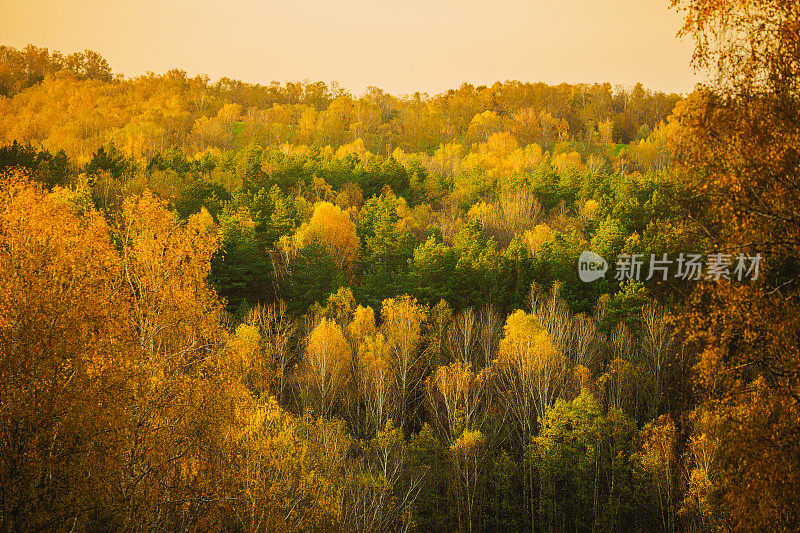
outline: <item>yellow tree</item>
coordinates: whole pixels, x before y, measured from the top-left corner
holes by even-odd
[[[346,381],[351,354],[351,349],[338,325],[334,322],[323,317],[320,322],[313,330],[309,336],[306,349],[305,366],[305,377],[316,413],[320,416],[330,416],[338,400],[340,392]]]
[[[272,347],[266,339],[262,337],[259,327],[248,323],[238,325],[224,353],[227,359],[225,362],[236,375],[242,380],[249,390],[258,395],[269,394],[277,378],[278,368],[275,359],[271,357]]]
[[[675,502],[676,494],[675,485],[676,463],[677,429],[669,415],[661,416],[647,424],[641,431],[642,447],[640,457],[641,464],[653,482],[658,499],[663,531],[675,531]]]
[[[555,346],[564,354],[569,353],[573,347],[573,320],[566,302],[560,297],[561,286],[557,281],[547,293],[533,287],[529,296],[532,311],[539,323],[549,334]]]
[[[547,409],[552,406],[561,389],[566,370],[563,356],[554,346],[551,337],[534,315],[518,310],[507,318],[504,330],[504,336],[500,343],[498,356],[492,363],[497,378],[498,394],[506,399],[504,405],[514,424],[522,449],[532,444],[539,419],[544,418]],[[532,520],[535,513],[534,484],[535,478],[529,462],[526,462],[525,477],[525,497],[529,514]]]
[[[122,218],[118,251],[101,216],[83,206],[84,212],[62,194],[48,195],[21,179],[4,181],[0,200],[0,349],[2,417],[2,516],[4,526],[21,529],[48,527],[136,529],[147,528],[212,527],[217,508],[210,504],[231,488],[230,470],[223,467],[231,450],[232,406],[247,402],[235,377],[239,372],[218,355],[226,337],[213,311],[220,306],[204,282],[211,254],[186,257],[186,253],[214,244],[203,223],[194,233],[176,224],[162,234],[159,222],[174,220],[162,204],[131,199]],[[192,266],[193,259],[207,263]]]
[[[694,66],[706,71],[708,81],[677,112],[681,130],[677,152],[686,184],[705,199],[703,210],[689,214],[711,230],[714,248],[732,255],[732,281],[718,280],[698,285],[684,319],[692,340],[704,347],[696,368],[696,383],[706,408],[719,422],[723,435],[721,483],[714,483],[716,519],[727,520],[735,530],[800,530],[800,376],[800,314],[797,307],[800,294],[800,188],[800,160],[797,149],[800,139],[800,3],[792,0],[673,0],[686,17],[682,33],[695,38]],[[764,260],[756,277],[750,258],[760,253]],[[741,253],[745,270],[737,271]]]
[[[308,236],[316,238],[327,250],[338,266],[345,271],[350,271],[357,255],[359,240],[356,234],[355,226],[351,220],[349,215],[338,206],[326,201],[315,203],[314,212],[308,225],[307,232]]]
[[[0,523],[7,530],[31,530],[45,528],[88,527],[86,509],[109,506],[107,489],[113,482],[120,457],[108,438],[118,432],[120,408],[125,404],[130,392],[124,376],[131,365],[129,350],[133,334],[120,312],[123,307],[118,290],[119,259],[103,218],[91,210],[80,216],[74,205],[46,193],[23,177],[13,175],[0,178],[0,407]]]
[[[491,110],[488,110],[474,116],[470,122],[468,129],[468,133],[475,142],[486,142],[490,136],[503,130],[505,123],[504,119]]]
[[[681,508],[681,513],[687,521],[707,530],[718,529],[725,525],[726,521],[715,508],[714,503],[715,492],[730,481],[722,475],[721,461],[723,449],[722,435],[723,425],[717,414],[701,406],[692,413],[693,431],[689,439],[685,454],[688,481]]]
[[[349,337],[355,349],[356,359],[353,371],[354,384],[357,388],[360,401],[352,402],[349,407],[353,410],[354,427],[358,428],[365,437],[372,438],[385,427],[391,412],[392,399],[394,394],[394,384],[390,366],[390,349],[385,337],[376,327],[374,311],[371,307],[364,307],[359,305],[353,313],[353,318],[347,329]]]
[[[364,338],[374,335],[376,331],[376,326],[374,310],[368,306],[366,307],[359,305],[353,313],[353,317],[351,322],[348,326],[348,335],[357,343],[361,342]]]
[[[523,236],[527,229],[534,228],[542,216],[542,208],[533,192],[528,187],[515,187],[505,189],[498,197],[498,213],[501,221],[502,237],[504,243],[510,242],[516,235]]]
[[[220,490],[220,482],[214,480],[214,469],[225,447],[226,420],[230,415],[230,405],[226,404],[229,369],[219,354],[224,345],[225,333],[220,323],[221,303],[207,283],[211,257],[220,244],[209,213],[203,212],[182,223],[164,202],[146,191],[142,196],[125,200],[116,236],[121,244],[122,289],[127,319],[135,332],[137,349],[136,374],[131,376],[135,393],[126,410],[128,429],[124,442],[126,462],[119,484],[120,514],[128,527],[137,527],[158,516],[164,527],[172,527],[188,517],[170,505],[170,501],[195,498],[206,501]],[[193,515],[199,519],[208,510],[195,508]],[[164,487],[159,493],[154,487]]]
[[[470,532],[474,531],[476,527],[476,521],[478,494],[486,449],[486,440],[479,430],[465,430],[461,436],[449,447],[456,475],[456,493],[459,500],[459,530]]]
[[[288,315],[286,303],[281,300],[266,306],[259,305],[249,311],[246,323],[256,327],[264,344],[264,356],[272,359],[276,368],[276,388],[275,392],[279,400],[284,401],[288,379],[294,356],[290,343],[296,331],[297,327],[294,319]]]
[[[344,452],[341,432],[335,427],[324,425],[320,429],[312,418],[306,421],[294,417],[280,408],[274,398],[269,398],[244,410],[237,438],[239,450],[232,465],[240,474],[235,497],[231,499],[230,508],[235,512],[240,526],[247,532],[334,530],[340,516],[338,492],[341,488],[344,471],[335,472],[339,486],[327,470],[330,465],[344,465]],[[327,442],[327,447],[320,446],[320,442]]]
[[[507,318],[504,330],[505,334],[500,343],[499,354],[495,362],[495,368],[509,398],[508,406],[517,422],[521,437],[527,442],[533,434],[537,418],[544,417],[546,409],[551,406],[560,392],[566,370],[565,360],[560,351],[556,349],[548,332],[542,328],[536,316],[518,310]]]
[[[359,362],[358,373],[360,380],[359,387],[365,410],[365,418],[363,424],[365,435],[372,436],[384,428],[392,411],[392,401],[395,396],[395,390],[390,367],[390,348],[383,334],[378,332],[363,338],[358,349]]]
[[[146,192],[141,196],[128,199],[124,204],[118,236],[122,244],[123,274],[126,284],[134,325],[139,336],[139,344],[153,364],[166,371],[202,358],[208,353],[219,326],[216,316],[221,309],[220,301],[205,281],[210,272],[210,259],[220,246],[220,237],[207,210],[192,216],[185,222],[180,221],[175,213],[167,209],[165,202]]]
[[[448,365],[444,365],[437,368],[427,380],[427,392],[433,415],[447,442],[453,442],[459,434],[468,429],[475,429],[480,427],[480,419],[488,391],[486,376],[485,372],[474,374],[470,363],[458,360]]]
[[[425,307],[417,303],[416,299],[406,296],[395,299],[387,299],[383,301],[381,312],[383,323],[381,327],[390,351],[390,365],[398,397],[393,418],[403,425],[414,415],[411,399],[417,394],[420,382],[423,378],[424,366],[420,352],[421,330],[422,325],[428,314]]]

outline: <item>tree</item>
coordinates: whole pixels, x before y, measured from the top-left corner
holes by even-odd
[[[314,212],[308,226],[309,237],[318,239],[327,249],[329,254],[340,269],[344,271],[350,271],[357,256],[359,242],[354,225],[347,214],[338,207],[328,202],[318,202],[314,207]]]
[[[673,364],[673,346],[674,338],[668,322],[667,310],[655,303],[650,303],[642,309],[642,334],[643,352],[655,385],[654,416],[657,412],[661,403],[666,380]]]
[[[246,324],[256,329],[260,338],[262,346],[260,357],[266,360],[257,363],[275,371],[274,382],[274,393],[279,401],[286,401],[287,384],[294,357],[292,342],[297,326],[293,318],[288,315],[286,302],[278,301],[265,306],[259,305],[249,310],[245,319]]]
[[[455,360],[470,363],[477,367],[476,353],[477,351],[477,317],[472,308],[467,308],[456,314],[448,329],[447,342],[450,352]]]
[[[410,474],[420,477],[422,481],[419,494],[414,505],[414,522],[420,530],[431,531],[446,531],[449,519],[449,512],[442,512],[446,509],[449,510],[450,458],[449,448],[437,438],[433,429],[429,424],[424,424],[421,430],[410,437],[408,447],[408,470]]]
[[[228,312],[233,312],[244,303],[251,305],[267,302],[275,293],[272,281],[273,268],[265,245],[257,236],[254,223],[246,209],[241,209],[233,213],[224,213],[220,216],[219,221],[222,238],[222,245],[212,258],[212,268],[210,279],[219,295],[226,300]]]
[[[116,179],[120,179],[133,170],[133,164],[131,160],[125,156],[125,154],[118,149],[114,143],[110,143],[108,147],[100,146],[94,154],[85,169],[88,174],[93,175],[97,174],[102,171],[107,171]]]
[[[584,389],[577,398],[570,402],[559,399],[542,420],[541,430],[529,449],[529,456],[540,478],[539,527],[544,530],[563,529],[586,529],[617,530],[623,525],[634,530],[635,522],[629,521],[628,502],[633,493],[629,475],[634,454],[635,423],[619,411],[612,408],[605,415],[589,392]]]
[[[290,264],[290,271],[287,285],[284,289],[291,312],[295,315],[305,313],[313,303],[325,301],[328,296],[344,285],[344,281],[342,273],[323,245],[316,241],[312,241],[299,251]]]
[[[500,312],[489,303],[480,313],[479,330],[479,337],[478,341],[480,350],[481,358],[479,367],[485,368],[489,366],[496,356],[500,340],[503,333],[503,318]]]
[[[520,310],[508,316],[504,329],[505,334],[500,343],[499,355],[495,362],[503,383],[507,385],[512,397],[510,404],[519,425],[521,436],[529,438],[533,435],[536,419],[544,416],[546,408],[552,404],[560,391],[565,372],[565,363],[562,354],[555,348],[548,332],[543,329],[535,316]]]
[[[702,351],[696,366],[696,383],[701,387],[703,406],[723,427],[723,482],[710,485],[720,502],[715,519],[728,521],[733,529],[800,529],[800,445],[795,437],[800,431],[800,354],[797,343],[800,319],[797,309],[800,245],[800,195],[797,188],[800,171],[796,142],[800,135],[800,7],[797,2],[777,0],[720,1],[689,0],[672,2],[686,16],[682,32],[695,39],[694,65],[708,72],[710,82],[700,88],[676,113],[683,129],[677,155],[688,185],[708,198],[707,208],[693,212],[709,228],[715,249],[729,251],[735,264],[739,255],[764,257],[758,278],[746,283],[711,281],[697,287],[683,322]]]
[[[456,477],[456,493],[460,503],[459,516],[459,530],[471,532],[477,527],[475,514],[478,503],[478,488],[480,484],[480,478],[483,473],[483,461],[486,451],[486,440],[479,430],[465,430],[458,439],[451,444],[450,449]]]
[[[271,370],[262,353],[262,341],[259,328],[248,324],[240,324],[237,328],[229,343],[227,354],[229,358],[228,364],[241,374],[248,387],[256,393],[268,392],[271,378],[267,373]]]
[[[29,144],[21,144],[16,141],[6,146],[0,146],[0,172],[16,168],[25,168],[35,174],[37,180],[49,188],[56,186],[66,186],[72,170],[70,160],[62,148],[54,156],[46,149],[37,149]]]
[[[365,435],[375,435],[388,421],[390,416],[396,412],[392,405],[392,400],[396,398],[396,388],[391,371],[390,363],[391,359],[390,347],[382,333],[378,332],[363,338],[359,348],[359,365],[360,389],[362,393],[366,416],[363,422],[364,431]]]
[[[199,524],[212,517],[211,506],[196,505],[192,519],[170,503],[187,499],[210,501],[226,490],[227,481],[218,474],[230,448],[229,434],[233,416],[229,405],[242,401],[243,391],[230,376],[234,369],[220,354],[225,344],[225,335],[221,323],[221,303],[206,281],[211,268],[211,258],[219,245],[219,238],[210,215],[205,210],[183,222],[161,201],[146,191],[142,196],[126,199],[115,233],[121,248],[121,290],[124,303],[125,319],[133,329],[135,349],[129,379],[132,393],[121,416],[124,430],[119,442],[124,459],[119,468],[123,472],[114,496],[115,509],[125,527],[135,527],[155,521],[166,528],[189,520]]]
[[[112,482],[120,456],[117,449],[98,445],[121,426],[119,418],[130,391],[124,375],[131,362],[128,341],[135,337],[124,314],[124,302],[118,289],[120,262],[104,219],[92,210],[80,216],[74,206],[49,195],[22,175],[4,175],[0,195],[0,401],[3,413],[0,423],[0,522],[9,529],[51,528],[54,521],[87,527],[91,519],[85,510],[104,503],[104,494],[95,494],[95,489]]]
[[[600,389],[604,391],[607,407],[620,410],[634,415],[638,413],[637,405],[638,401],[637,394],[637,381],[642,378],[636,367],[626,359],[618,357],[609,362],[604,373],[598,377],[597,383]]]
[[[149,524],[155,528],[208,527],[216,520],[214,507],[203,503],[216,500],[232,486],[223,465],[231,450],[235,416],[230,405],[248,406],[246,391],[231,375],[236,365],[220,356],[225,337],[216,312],[221,306],[205,283],[215,242],[204,217],[196,217],[183,226],[160,202],[147,195],[128,200],[118,226],[111,230],[95,211],[83,210],[60,194],[47,195],[24,181],[9,180],[3,185],[1,282],[5,288],[2,304],[2,400],[5,407],[3,422],[3,482],[2,517],[4,526],[21,528],[62,527],[137,529]],[[194,502],[191,506],[175,506],[175,501]],[[118,236],[119,251],[111,239],[112,232]]]
[[[518,310],[507,318],[504,330],[504,336],[500,343],[498,357],[492,362],[497,376],[498,393],[506,397],[505,407],[513,422],[518,441],[524,450],[533,440],[539,419],[543,418],[559,392],[565,372],[563,357],[554,346],[550,336],[541,326],[535,316]],[[531,524],[536,513],[534,497],[534,474],[529,468],[525,473],[525,496]]]
[[[392,413],[391,403],[396,393],[390,366],[390,348],[383,333],[377,331],[374,312],[370,307],[358,306],[354,312],[352,321],[348,327],[348,333],[352,342],[357,346],[357,363],[355,371],[356,384],[364,407],[364,418],[353,425],[362,431],[365,436],[372,437],[385,427]],[[352,402],[358,406],[360,402]]]
[[[724,476],[724,448],[722,440],[724,428],[717,414],[701,406],[691,414],[693,430],[685,453],[688,472],[688,481],[680,511],[686,521],[699,527],[710,529],[723,527],[727,522],[727,517],[719,513],[715,508],[715,502],[720,486],[729,482]]]
[[[641,465],[649,475],[655,487],[661,516],[662,531],[674,531],[676,526],[675,521],[676,514],[675,510],[676,494],[675,480],[676,476],[676,463],[677,429],[669,415],[659,417],[646,425],[642,430],[642,448],[640,456]]]
[[[417,303],[415,299],[407,296],[394,299],[384,299],[381,311],[383,322],[381,328],[389,348],[389,362],[396,391],[398,395],[393,418],[403,425],[408,424],[415,415],[413,400],[419,391],[418,387],[424,377],[424,367],[420,351],[422,324],[427,316],[427,309]]]
[[[487,398],[488,388],[487,376],[485,372],[473,373],[470,362],[458,360],[448,365],[439,366],[427,380],[427,392],[434,419],[437,423],[446,442],[453,442],[459,435],[468,430],[480,429],[483,412]]]
[[[541,215],[542,208],[538,200],[531,190],[526,187],[513,187],[502,191],[498,198],[498,213],[503,233],[502,243],[509,243],[515,236],[522,236],[526,230],[536,226]]]
[[[318,416],[326,417],[331,415],[339,399],[339,395],[347,377],[347,373],[350,357],[350,347],[338,325],[326,318],[322,319],[309,336],[305,354],[305,378],[309,388],[310,400]]]
[[[408,260],[413,252],[413,242],[410,233],[401,226],[398,208],[402,203],[390,190],[378,197],[374,197],[367,201],[360,212],[357,230],[360,240],[358,269],[362,274],[361,285],[358,291],[359,300],[377,308],[383,300],[404,293],[407,286]]]
[[[132,197],[124,203],[121,223],[117,230],[122,246],[122,266],[131,306],[133,319],[141,347],[156,365],[164,363],[170,371],[201,358],[207,353],[218,326],[213,319],[220,310],[216,296],[205,282],[210,270],[211,258],[219,247],[220,239],[207,210],[192,216],[184,223],[180,222],[172,211],[166,210],[166,203],[146,191],[141,197]]]
[[[217,183],[197,183],[182,190],[180,196],[175,205],[175,209],[182,218],[187,218],[192,214],[199,213],[204,206],[216,220],[223,208],[224,203],[231,200],[231,195],[223,186]]]
[[[488,110],[482,113],[475,115],[470,122],[468,130],[469,135],[476,142],[486,142],[492,134],[496,133],[502,130],[504,125],[502,118],[497,116],[495,112]]]

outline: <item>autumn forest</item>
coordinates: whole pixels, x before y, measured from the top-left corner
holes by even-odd
[[[398,96],[372,86],[359,96],[326,82],[254,83],[189,75],[182,70],[123,77],[96,51],[64,53],[38,46],[0,46],[0,528],[4,531],[533,531],[798,531],[800,523],[800,3],[783,0],[673,0],[686,20],[680,34],[694,42],[693,66],[711,75],[690,94],[670,94],[641,85],[505,82]],[[578,261],[585,250],[607,260],[609,270],[586,282]]]

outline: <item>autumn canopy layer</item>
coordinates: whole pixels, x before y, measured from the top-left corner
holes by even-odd
[[[65,55],[42,48],[0,48],[0,525],[4,530],[257,531],[798,531],[800,522],[800,3],[782,0],[674,0],[686,19],[682,33],[696,42],[694,64],[713,80],[686,96],[601,84],[551,85],[512,82],[397,98],[373,87],[359,98],[324,83],[253,85],[229,79],[188,78],[182,70],[125,79],[94,51]],[[607,260],[610,270],[593,282],[580,281],[578,259],[584,250]],[[701,270],[687,276],[684,260],[691,255]]]

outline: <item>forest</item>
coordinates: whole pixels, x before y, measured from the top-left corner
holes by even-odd
[[[695,41],[694,65],[714,75],[688,96],[604,83],[555,85],[513,81],[398,97],[371,86],[360,97],[326,82],[251,83],[171,72],[123,77],[96,51],[66,54],[36,46],[0,46],[0,527],[5,531],[766,531],[800,530],[800,15],[800,3],[782,0],[673,0],[686,18],[681,34]],[[657,275],[661,259],[687,254],[725,263],[725,270]],[[606,259],[612,269],[594,282],[582,281],[577,258],[586,250]],[[641,257],[641,276],[612,275],[620,257]],[[764,258],[745,278],[735,276],[736,257]]]

